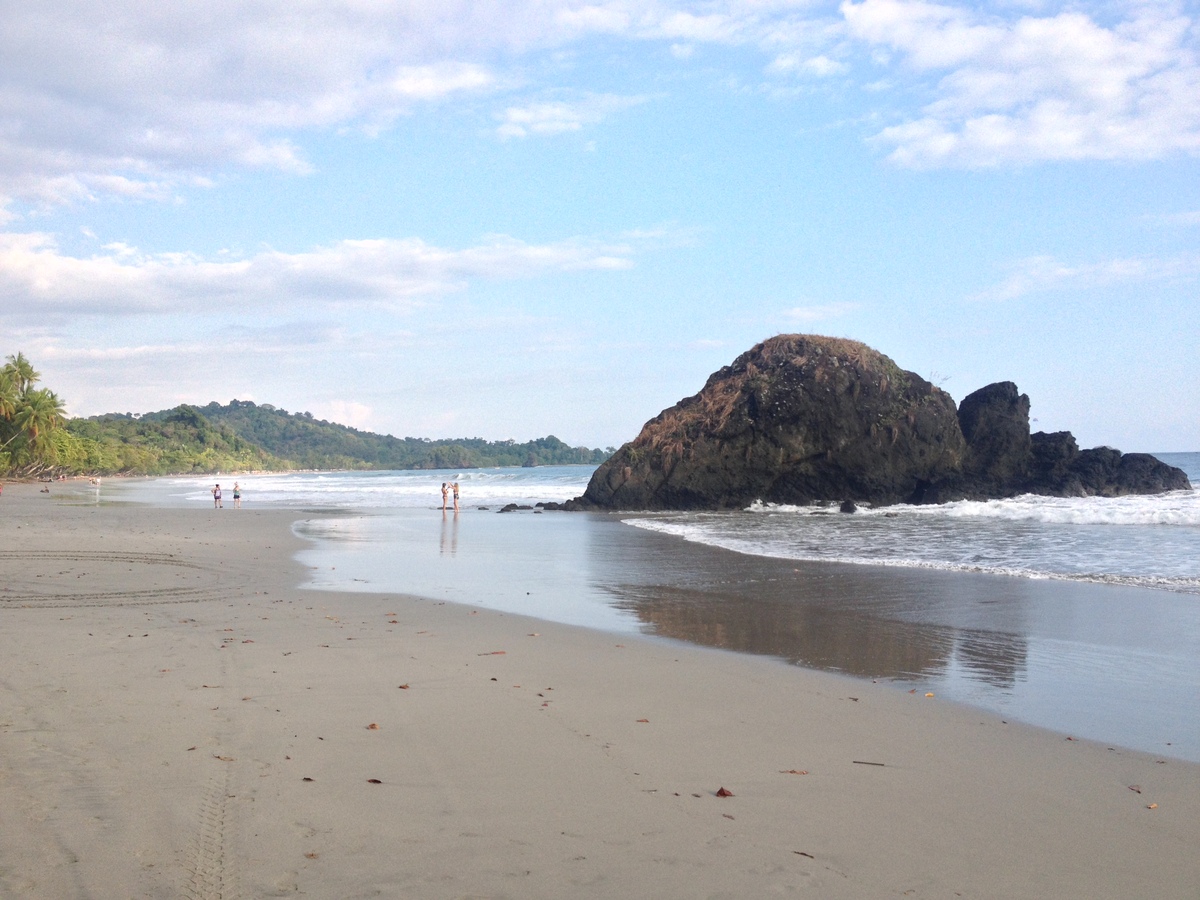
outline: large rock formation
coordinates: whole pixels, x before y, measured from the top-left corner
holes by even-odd
[[[1183,473],[1145,454],[1123,454],[1107,448],[1080,451],[1070,434],[1029,434],[1029,399],[1010,382],[990,385],[965,398],[959,410],[947,393],[863,344],[849,340],[803,335],[782,335],[759,344],[710,377],[702,391],[660,414],[595,472],[584,496],[567,504],[568,508],[649,509],[716,509],[745,507],[756,500],[789,504],[848,500],[878,504],[1012,496],[1024,492],[1066,495],[1145,493],[1191,487]]]

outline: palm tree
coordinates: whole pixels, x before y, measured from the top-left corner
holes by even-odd
[[[25,391],[21,404],[13,418],[14,424],[28,435],[31,444],[36,448],[42,447],[46,434],[62,425],[65,420],[65,404],[53,391],[46,389]]]
[[[15,383],[17,391],[22,394],[28,392],[41,376],[33,367],[29,360],[19,351],[15,356],[10,354],[7,358],[8,362],[1,370],[10,377]]]
[[[15,413],[20,400],[20,393],[18,389],[16,379],[8,370],[7,366],[0,369],[0,419],[11,421]]]

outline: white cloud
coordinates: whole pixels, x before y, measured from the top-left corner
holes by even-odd
[[[467,286],[471,281],[527,278],[553,272],[630,268],[636,244],[628,239],[613,243],[584,239],[537,245],[498,235],[465,250],[441,248],[417,239],[346,240],[298,254],[267,250],[246,258],[210,260],[190,253],[146,254],[120,243],[106,245],[103,253],[84,258],[62,254],[52,236],[40,233],[4,233],[0,235],[0,295],[6,297],[0,323],[40,320],[56,316],[101,316],[170,313],[204,314],[251,309],[293,309],[298,306],[371,305],[403,310]]]
[[[308,130],[349,127],[375,134],[418,105],[498,90],[529,77],[522,56],[603,34],[626,40],[665,42],[682,58],[698,43],[746,44],[788,50],[804,27],[806,3],[784,0],[520,0],[449,5],[419,0],[336,0],[299,7],[287,0],[152,3],[148,0],[109,0],[99,21],[92,5],[78,0],[11,6],[0,31],[0,211],[15,200],[51,206],[110,194],[158,200],[171,198],[181,184],[196,184],[224,166],[267,167],[303,175],[312,169],[301,140]],[[549,109],[516,104],[512,129],[573,129],[590,122],[595,108]]]
[[[942,73],[934,89],[936,99],[924,107],[921,116],[880,131],[876,140],[893,149],[889,159],[904,166],[986,166],[1042,160],[1147,159],[1200,151],[1200,61],[1197,57],[1195,22],[1167,5],[1134,5],[1131,16],[1108,28],[1080,12],[1070,11],[1051,16],[1024,16],[1012,22],[963,8],[918,0],[847,0],[840,5],[850,36],[898,54],[914,73]]]
[[[315,418],[322,419],[361,429],[369,429],[374,423],[374,412],[371,406],[352,400],[328,400],[316,405],[312,411]]]
[[[501,121],[496,133],[502,138],[523,138],[532,135],[553,135],[582,130],[584,126],[598,123],[614,113],[647,102],[647,97],[627,97],[609,94],[590,94],[573,101],[547,101],[509,107],[496,117]]]
[[[1095,288],[1120,283],[1184,279],[1193,280],[1200,276],[1200,254],[1189,253],[1168,257],[1137,257],[1113,259],[1092,263],[1067,264],[1047,255],[1028,257],[1016,263],[1007,277],[1000,283],[978,294],[974,300],[1005,301],[1057,288]]]
[[[858,309],[858,304],[840,302],[842,303],[819,304],[794,307],[783,311],[783,317],[791,322],[800,323],[814,323],[842,317]]]
[[[802,74],[824,77],[845,73],[849,69],[844,63],[834,60],[823,54],[808,56],[803,50],[778,55],[769,65],[768,70],[777,74]]]

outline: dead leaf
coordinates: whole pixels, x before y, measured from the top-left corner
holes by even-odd
[[[315,851],[311,851],[304,854],[305,857],[309,859],[317,859],[319,854]]]
[[[367,782],[373,784],[381,784],[383,783],[380,779],[370,778],[372,779],[367,779]]]
[[[192,751],[198,748],[196,746],[192,746],[188,748],[187,747],[187,751]]]
[[[379,730],[379,725],[376,723],[370,723],[367,727],[368,730]]]
[[[726,818],[732,820],[734,820],[734,816],[730,814],[726,813],[727,814],[721,814]]]
[[[815,860],[815,857],[811,854],[801,851],[793,851],[794,854],[803,856]]]
[[[404,690],[408,690],[410,686],[408,685],[410,684],[404,683],[406,684],[399,685],[398,688]]]
[[[1129,790],[1139,794],[1141,793],[1141,789],[1139,785],[1129,785]]]
[[[1158,805],[1157,803],[1151,803],[1145,808],[1150,809],[1155,809],[1159,806]]]
[[[499,651],[494,651],[482,653],[477,654],[477,656],[502,655],[506,655],[506,651],[498,650]]]
[[[933,692],[927,692],[924,697],[931,698],[935,696]]]
[[[302,781],[307,782],[313,782],[314,780],[313,778],[309,777],[304,777],[303,776]]]
[[[642,718],[635,721],[638,723],[649,723],[649,720],[645,718]]]
[[[721,786],[716,793],[716,797],[731,797],[735,795],[727,789]]]
[[[807,775],[809,771],[805,770],[790,769],[792,770],[781,770],[781,774]]]
[[[220,755],[214,755],[214,759],[215,758],[221,761],[234,761],[234,758],[232,757]]]

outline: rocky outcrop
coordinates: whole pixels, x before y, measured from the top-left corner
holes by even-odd
[[[905,502],[922,493],[943,472],[959,468],[966,450],[952,397],[863,344],[841,339],[793,335],[777,337],[758,345],[710,377],[702,391],[660,414],[596,471],[580,504],[606,508],[649,509],[739,508],[758,500],[782,503],[803,503],[818,499],[852,499],[883,503]]]
[[[642,509],[740,509],[755,501],[794,504],[827,501],[879,504],[938,502],[966,498],[1005,497],[1027,492],[1062,495],[1145,493],[1191,487],[1183,473],[1145,454],[1125,454],[1106,448],[1080,451],[1070,433],[1029,434],[1029,400],[1011,381],[990,385],[968,396],[957,409],[950,395],[867,346],[854,341],[807,335],[782,335],[759,344],[710,377],[703,389],[646,423],[640,434],[596,470],[583,497],[563,505],[567,508]]]

